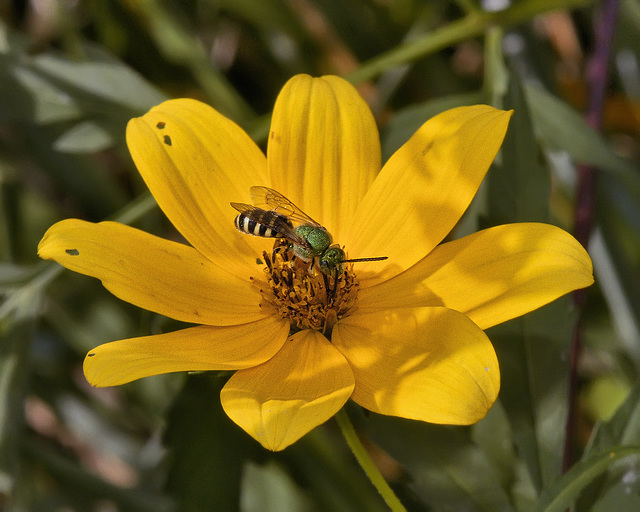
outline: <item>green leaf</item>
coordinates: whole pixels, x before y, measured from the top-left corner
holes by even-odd
[[[371,414],[364,423],[376,442],[402,465],[411,477],[410,488],[425,503],[437,510],[474,510],[492,512],[514,510],[496,473],[483,452],[472,440],[470,428],[433,425],[420,422]]]
[[[638,488],[638,478],[630,479],[630,483],[618,483],[590,508],[591,512],[637,512],[640,508],[640,491]]]
[[[82,57],[72,59],[57,51],[49,51],[33,56],[26,54],[24,47],[0,56],[0,119],[27,121],[42,124],[78,119],[88,115],[126,120],[135,114],[143,112],[167,98],[162,93],[125,64],[97,46],[84,42]],[[12,45],[18,46],[11,37]]]
[[[2,108],[2,118],[7,118],[26,121],[32,121],[39,124],[45,124],[80,118],[82,110],[75,99],[62,85],[44,77],[24,63],[13,61],[4,56],[0,59],[0,104]]]
[[[542,88],[532,85],[526,85],[525,90],[537,137],[548,149],[565,151],[571,155],[577,162],[591,165],[601,170],[611,173],[630,190],[635,200],[640,200],[640,178],[634,166],[614,154],[599,134],[588,125],[580,114],[571,107]]]
[[[494,344],[500,362],[502,378],[500,398],[511,424],[514,441],[525,464],[534,487],[539,490],[554,481],[560,472],[565,416],[568,365],[565,358],[575,318],[568,299],[564,298],[534,312],[491,329],[487,333]],[[495,225],[514,222],[533,221],[543,222],[548,220],[550,184],[549,171],[541,166],[528,105],[519,78],[511,71],[503,108],[513,108],[514,112],[502,149],[499,164],[493,166],[487,177],[488,202],[486,224]]]
[[[222,114],[237,121],[246,121],[254,117],[253,111],[242,95],[232,86],[226,75],[212,65],[211,57],[206,51],[200,38],[182,15],[183,5],[146,0],[137,2],[132,7],[140,21],[158,49],[167,60],[182,67],[189,69],[200,88],[208,98],[208,102]]]
[[[511,489],[516,486],[531,499],[537,495],[530,481],[522,481],[521,475],[524,464],[522,458],[518,457],[512,440],[513,435],[507,414],[499,400],[492,407],[485,418],[471,427],[471,437],[473,441],[483,452],[495,473],[503,489]]]
[[[310,497],[317,510],[325,510],[333,512],[350,512],[356,510],[375,512],[385,512],[389,509],[351,453],[346,450],[345,441],[331,430],[333,421],[314,429],[297,442],[282,451],[271,454],[272,458],[281,464]]]
[[[564,512],[592,480],[605,471],[615,462],[631,455],[640,455],[640,446],[616,447],[602,453],[593,454],[587,458],[582,460],[572,467],[568,472],[558,479],[556,483],[542,493],[535,512]]]
[[[117,105],[123,110],[131,112],[143,112],[167,98],[159,90],[147,82],[137,73],[103,49],[95,45],[83,43],[83,56],[79,59],[71,59],[63,55],[52,52],[43,53],[27,61],[29,69],[44,79],[59,85],[75,98],[78,98],[85,110],[88,105],[106,104]]]
[[[634,201],[629,190],[610,175],[602,174],[597,179],[597,201],[596,210],[598,226],[591,239],[590,249],[602,294],[607,304],[615,332],[615,337],[619,339],[625,353],[634,364],[637,373],[640,369],[640,289],[637,285],[640,278],[640,268],[637,263],[640,245],[640,202]]]
[[[597,453],[602,453],[616,446],[625,445],[640,445],[640,385],[636,385],[631,391],[624,402],[610,419],[606,421],[600,421],[595,428],[583,455],[583,460]],[[608,478],[595,479],[578,502],[578,510],[589,510],[591,505],[596,502],[599,496],[604,496],[613,491],[624,475],[611,474]]]
[[[276,512],[287,510],[305,512],[314,510],[310,501],[300,488],[296,486],[289,475],[279,466],[273,462],[261,466],[251,463],[246,466],[242,483],[243,490],[240,509],[244,512]]]
[[[16,286],[23,285],[36,275],[38,271],[34,266],[19,265],[17,264],[5,262],[0,262],[0,291],[3,292]]]
[[[488,199],[488,213],[491,226],[515,222],[547,222],[549,217],[550,173],[541,163],[528,105],[519,78],[512,69],[509,74],[508,89],[504,102],[505,108],[514,110],[506,136],[501,149],[500,164],[493,166],[487,177]]]
[[[566,399],[568,366],[566,355],[575,317],[569,298],[563,298],[538,310],[519,318],[492,328],[487,333],[494,345],[500,362],[502,381],[499,399],[507,412],[518,452],[525,462],[534,485],[539,490],[551,484],[560,473],[566,414]]]
[[[0,53],[0,122],[29,121],[43,123],[59,121],[77,118],[81,111],[72,96],[60,86],[40,76],[29,67],[28,45],[24,38],[15,31],[1,24],[0,30],[3,41]]]
[[[24,434],[23,417],[23,404],[27,391],[27,378],[28,374],[25,370],[29,352],[29,333],[34,325],[23,322],[15,324],[3,322],[0,326],[0,495],[4,497],[11,497],[14,492],[22,467],[19,451],[19,446]]]
[[[63,153],[54,149],[55,142],[60,135],[59,126],[47,126],[25,125],[22,144],[29,149],[28,157],[37,163],[54,183],[58,187],[65,192],[65,197],[73,204],[83,208],[83,215],[91,219],[103,219],[125,205],[126,192],[119,184],[115,175],[111,173],[105,161],[78,153]],[[115,137],[123,137],[127,119],[122,118],[119,122],[118,134],[111,133]]]
[[[85,153],[101,151],[113,145],[114,141],[109,132],[100,125],[91,121],[84,121],[74,126],[59,137],[54,143],[54,148],[60,152],[73,153]]]
[[[623,0],[619,2],[619,11],[616,18],[616,31],[613,43],[613,54],[616,55],[616,59],[628,59],[625,67],[619,60],[617,64],[618,76],[622,78],[623,88],[629,95],[632,103],[637,99],[637,89],[635,84],[629,82],[629,77],[634,77],[630,79],[635,81],[634,75],[638,72],[629,66],[635,66],[636,56],[640,54],[640,40],[637,36],[640,32],[640,3],[636,0]],[[626,71],[622,68],[627,67]]]
[[[167,417],[168,424],[164,439],[169,451],[169,473],[166,488],[176,500],[180,511],[185,512],[220,510],[229,511],[239,510],[240,496],[240,484],[244,465],[251,454],[262,453],[262,448],[230,420],[222,410],[219,395],[225,379],[206,374],[188,376],[184,387],[177,397]]]
[[[292,36],[301,37],[303,32],[287,3],[284,3],[279,0],[264,0],[257,2],[250,0],[219,0],[219,8],[232,14],[236,17],[249,23],[257,29],[272,38],[275,33],[282,32]]]

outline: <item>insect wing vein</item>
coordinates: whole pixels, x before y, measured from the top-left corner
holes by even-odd
[[[269,207],[269,209],[298,222],[305,224],[310,224],[317,227],[324,227],[314,220],[305,213],[292,202],[282,194],[271,188],[260,186],[254,186],[250,188],[252,200],[256,206],[265,205]]]
[[[242,213],[244,213],[252,210],[256,208],[255,206],[244,203],[240,203],[232,202],[230,204],[233,208]]]

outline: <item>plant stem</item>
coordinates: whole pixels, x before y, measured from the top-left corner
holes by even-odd
[[[214,67],[202,48],[201,44],[193,32],[181,24],[179,20],[163,2],[156,2],[152,0],[137,0],[128,2],[122,2],[125,8],[139,20],[158,49],[169,62],[182,66],[189,70],[198,84],[213,106],[222,113],[238,122],[245,122],[254,118],[255,114],[250,106],[242,96],[229,82],[223,73]]]
[[[344,77],[355,84],[369,80],[392,67],[408,63],[464,40],[467,40],[480,35],[490,27],[494,25],[499,25],[503,27],[511,26],[528,20],[539,14],[558,9],[569,9],[588,5],[591,0],[526,0],[516,3],[504,10],[493,12],[474,10],[460,19],[393,49],[362,64],[359,68]]]
[[[335,416],[341,431],[349,447],[356,458],[359,464],[391,510],[395,512],[406,512],[406,508],[402,504],[388,484],[380,472],[363,445],[357,435],[353,425],[347,414],[343,407]]]
[[[589,88],[589,102],[585,116],[588,124],[595,130],[599,130],[601,126],[605,93],[608,80],[608,72],[618,9],[618,0],[603,0],[595,22],[595,47],[587,69],[587,81]],[[596,187],[596,169],[590,166],[582,165],[578,167],[578,179],[574,228],[576,239],[587,248],[594,222]],[[573,443],[576,426],[576,415],[578,388],[578,374],[577,367],[582,344],[581,339],[581,317],[574,328],[569,359],[568,413],[565,429],[565,443],[563,457],[563,471],[567,471],[573,463]],[[574,304],[580,311],[580,317],[586,300],[586,290],[579,290],[574,293]]]

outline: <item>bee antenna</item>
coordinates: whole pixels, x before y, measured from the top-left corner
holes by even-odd
[[[384,256],[386,257],[374,257],[368,258],[348,259],[341,262],[341,263],[356,262],[376,261],[380,261],[388,259],[388,257]]]

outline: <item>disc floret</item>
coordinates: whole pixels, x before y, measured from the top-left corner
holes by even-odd
[[[286,241],[280,241],[270,255],[266,250],[263,254],[268,285],[268,289],[262,291],[265,298],[277,311],[281,317],[290,320],[293,330],[312,329],[328,334],[337,321],[347,315],[353,309],[356,299],[358,285],[352,264],[343,264],[340,272],[328,275],[321,271],[313,261],[306,261],[298,256],[289,247]]]

